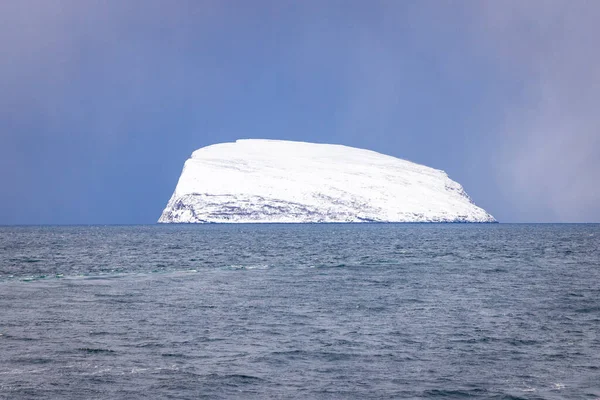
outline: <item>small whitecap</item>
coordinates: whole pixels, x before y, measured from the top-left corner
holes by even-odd
[[[251,265],[246,267],[246,269],[252,270],[253,269],[268,269],[269,267],[269,265],[265,264],[263,265]]]
[[[266,264],[261,264],[257,265],[230,265],[227,267],[228,269],[239,270],[245,270],[264,269],[268,269],[270,266]]]

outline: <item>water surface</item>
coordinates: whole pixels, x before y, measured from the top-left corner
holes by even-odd
[[[327,224],[321,225],[84,226],[72,227],[0,227],[0,398],[88,398],[321,398],[463,398],[528,399],[600,399],[600,225]]]

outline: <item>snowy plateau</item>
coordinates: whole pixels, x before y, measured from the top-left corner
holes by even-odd
[[[158,223],[316,223],[339,222],[495,222],[494,218],[480,207],[476,206],[460,185],[454,181],[443,171],[372,151],[339,145],[273,140],[248,139],[204,147],[194,152],[186,162],[175,190],[160,218]]]

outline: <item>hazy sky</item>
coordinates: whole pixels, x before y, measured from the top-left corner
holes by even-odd
[[[354,1],[350,0],[195,1],[111,0],[3,0],[0,9],[0,224],[43,223],[155,223],[174,189],[185,159],[198,147],[239,138],[273,138],[344,144],[371,149],[445,170],[466,189],[476,203],[504,222],[600,222],[600,0],[453,0]]]

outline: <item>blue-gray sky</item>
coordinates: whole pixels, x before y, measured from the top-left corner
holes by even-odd
[[[77,223],[155,223],[173,190],[186,158],[199,147],[240,138],[273,138],[343,144],[371,149],[441,169],[463,185],[474,201],[503,222],[600,222],[600,54],[596,38],[600,37],[600,2],[593,0],[411,0],[399,1],[325,0],[222,1],[96,0],[4,0],[0,4],[0,224]]]

